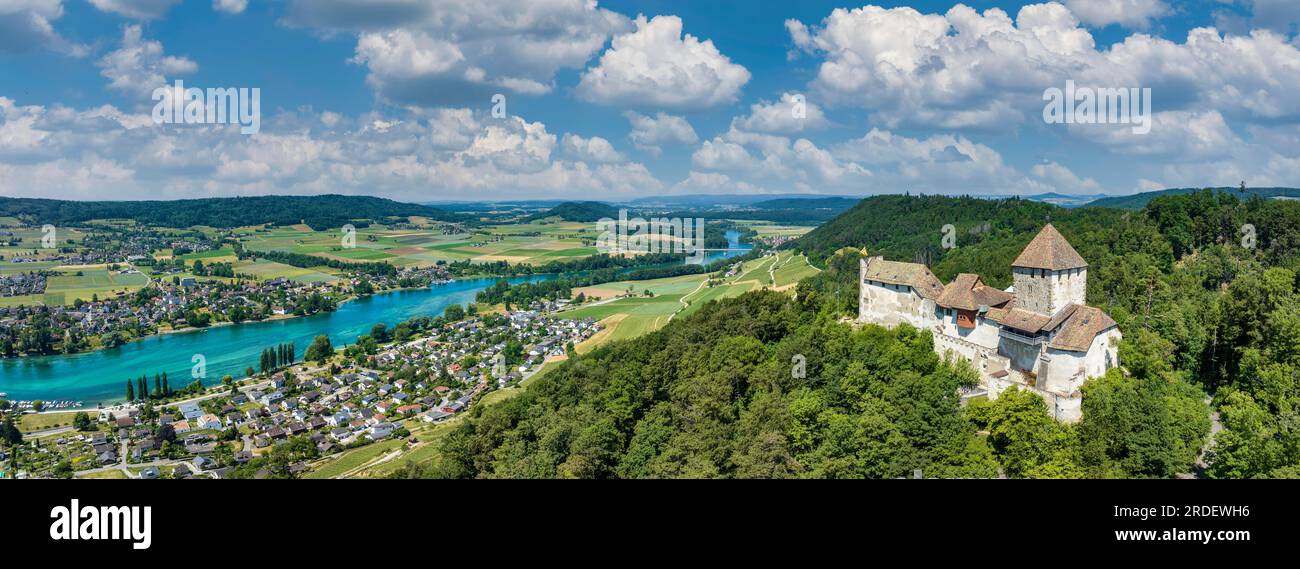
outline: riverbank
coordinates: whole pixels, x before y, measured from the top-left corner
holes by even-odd
[[[130,379],[164,373],[177,385],[196,377],[206,386],[217,383],[224,374],[242,378],[247,367],[256,367],[262,351],[268,347],[292,342],[304,349],[319,335],[327,335],[336,348],[349,345],[379,322],[391,326],[414,317],[440,315],[452,304],[464,305],[475,302],[478,292],[503,279],[513,284],[554,279],[556,274],[535,274],[530,276],[473,278],[461,276],[449,283],[410,289],[393,289],[341,302],[333,312],[220,326],[149,335],[116,347],[65,355],[61,354],[0,359],[0,392],[9,392],[9,400],[67,400],[84,402],[86,408],[123,401],[125,397],[125,384]],[[203,334],[184,333],[203,329]]]
[[[357,298],[339,305],[336,311],[300,317],[244,323],[239,326],[217,326],[205,328],[203,334],[180,333],[148,336],[121,346],[76,354],[23,357],[0,360],[0,392],[9,392],[9,400],[66,400],[83,401],[87,407],[125,400],[125,382],[130,378],[165,372],[177,383],[201,371],[204,385],[216,384],[224,374],[242,378],[244,368],[257,365],[261,351],[267,347],[292,342],[305,349],[316,336],[325,334],[337,348],[351,344],[378,322],[393,325],[416,316],[442,314],[449,305],[473,303],[478,291],[494,283],[498,279],[462,279],[447,284],[411,289],[392,290]],[[506,279],[513,282],[540,281],[554,276],[534,276]]]
[[[87,354],[122,346],[141,341],[153,337],[201,332],[227,326],[255,324],[315,316],[318,313],[301,315],[295,314],[275,314],[259,320],[242,320],[238,322],[226,321],[215,322],[203,327],[170,328],[165,330],[160,330],[127,340],[121,345],[112,347],[100,345],[93,348],[67,354],[54,353],[50,354],[22,354],[10,357],[0,355],[0,360],[20,360],[26,358]],[[362,298],[376,295],[407,291],[419,290],[461,280],[472,280],[485,277],[465,277],[461,279],[453,279],[420,287],[411,287],[387,289],[364,295],[349,295],[337,301],[337,307]]]

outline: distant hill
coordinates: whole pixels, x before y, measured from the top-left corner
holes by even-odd
[[[339,227],[349,223],[361,226],[390,217],[420,216],[442,221],[459,220],[459,216],[431,207],[366,196],[322,195],[318,196],[269,196],[195,199],[166,201],[77,201],[23,198],[0,198],[0,216],[13,216],[33,224],[67,224],[99,219],[129,219],[145,224],[176,227],[203,225],[224,228],[266,224],[288,225],[304,223],[316,230]]]
[[[775,210],[790,209],[821,210],[835,212],[840,212],[851,208],[861,200],[857,198],[834,196],[835,197],[811,198],[788,198],[767,200],[753,203],[748,206],[757,209]]]
[[[694,194],[670,195],[639,198],[629,201],[631,205],[651,207],[689,207],[693,208],[723,206],[747,206],[766,201],[783,200],[787,199],[797,201],[822,199],[830,197],[840,197],[852,199],[856,202],[862,196],[839,196],[791,193],[789,194]]]
[[[1023,196],[1024,199],[1048,203],[1068,208],[1085,206],[1099,199],[1107,198],[1106,194],[1078,195],[1070,195],[1052,192],[1027,196]]]
[[[558,217],[566,221],[581,222],[593,222],[605,218],[617,218],[619,214],[618,208],[601,202],[587,201],[583,202],[566,202],[548,210],[534,215],[525,220],[530,221],[552,217]]]
[[[1108,197],[1089,202],[1086,206],[1093,207],[1103,207],[1134,210],[1142,209],[1154,198],[1161,196],[1187,194],[1203,190],[1207,188],[1175,188],[1170,189],[1146,192],[1127,196]],[[1300,199],[1300,188],[1277,187],[1255,188],[1248,187],[1243,195],[1240,188],[1220,187],[1211,189],[1217,192],[1228,193],[1241,198],[1252,195],[1273,199],[1279,198]]]

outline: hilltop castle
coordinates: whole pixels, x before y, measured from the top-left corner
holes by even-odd
[[[1081,419],[1081,387],[1088,378],[1099,376],[1118,364],[1117,345],[1121,335],[1114,320],[1101,310],[1086,305],[1087,263],[1050,223],[1046,225],[1013,262],[1013,286],[1004,291],[984,284],[978,274],[961,274],[946,286],[923,264],[886,261],[880,256],[861,261],[859,321],[891,327],[905,322],[933,333],[935,349],[940,354],[952,353],[970,361],[980,374],[980,385],[992,400],[1011,385],[1032,391],[1048,402],[1052,416],[1069,423]]]

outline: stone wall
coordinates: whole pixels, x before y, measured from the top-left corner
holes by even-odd
[[[888,327],[892,327],[905,322],[919,329],[928,329],[935,321],[935,305],[933,301],[920,296],[909,287],[898,285],[880,285],[860,282],[860,296],[859,321]]]
[[[1045,271],[1038,269],[1013,268],[1013,280],[1018,307],[1052,317],[1061,309],[1071,303],[1086,304],[1087,275],[1087,268],[1082,268],[1059,271]]]

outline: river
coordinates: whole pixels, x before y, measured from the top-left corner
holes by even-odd
[[[245,367],[257,366],[262,349],[293,341],[300,358],[316,335],[327,334],[336,347],[354,343],[359,335],[365,334],[377,323],[384,323],[391,327],[411,317],[440,315],[451,304],[467,304],[473,301],[477,292],[494,283],[496,278],[462,280],[426,288],[377,294],[342,304],[335,312],[297,318],[219,326],[197,331],[152,336],[115,348],[77,354],[0,359],[0,392],[5,392],[7,400],[82,401],[87,407],[124,400],[126,380],[146,374],[152,388],[154,373],[167,372],[171,388],[180,388],[191,382],[195,356],[201,356],[206,367],[205,384],[217,383],[225,374],[243,379]],[[710,253],[709,261],[744,253],[736,250]],[[511,282],[539,281],[553,275],[510,278]],[[736,248],[738,234],[727,232],[727,237]]]

